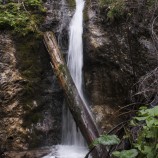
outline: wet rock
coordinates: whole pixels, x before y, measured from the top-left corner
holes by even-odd
[[[14,43],[9,34],[1,32],[0,37],[0,52],[1,56],[0,61],[1,65],[0,70],[1,71],[0,76],[0,86],[1,92],[0,90],[1,104],[1,114],[2,112],[0,123],[0,135],[1,147],[3,148],[7,148],[6,146],[11,144],[12,140],[7,137],[13,138],[13,136],[16,132],[20,132],[22,135],[25,131],[20,127],[22,123],[22,118],[18,118],[22,111],[22,109],[19,105],[19,96],[21,96],[22,86],[21,82],[25,81],[24,80],[19,72],[16,68],[16,64],[15,51],[16,51]],[[21,146],[17,142],[16,147],[17,147]],[[14,112],[14,116],[12,115]],[[9,142],[8,144],[6,143]]]
[[[121,107],[131,102],[131,98],[130,93],[134,85],[138,80],[143,75],[157,67],[157,60],[156,55],[157,53],[149,30],[142,28],[143,22],[137,22],[137,29],[131,21],[126,21],[114,22],[110,23],[107,19],[107,10],[101,10],[97,1],[93,0],[92,2],[87,3],[87,12],[88,18],[85,23],[84,27],[84,67],[85,87],[87,91],[88,95],[94,111],[99,114],[95,117],[97,117],[101,123],[104,130],[109,130],[109,122],[108,125],[104,118],[103,120],[103,116],[106,118],[109,109],[111,109],[111,113],[115,114],[115,111]],[[114,126],[120,121],[118,117],[111,116],[112,122],[110,126]],[[102,112],[99,110],[103,108],[106,111]]]
[[[52,70],[47,53],[45,50],[43,45],[39,44],[39,40],[34,41],[32,37],[27,37],[30,39],[14,39],[9,32],[0,32],[0,72],[0,103],[0,142],[1,140],[0,148],[8,150],[25,150],[46,145],[59,144],[61,137],[61,116],[63,96],[60,88],[52,71]],[[24,42],[26,45],[25,47]]]
[[[63,101],[63,94],[52,71],[49,58],[45,50],[41,40],[34,39],[32,36],[25,39],[13,38],[10,33],[1,31],[0,34],[0,115],[0,148],[7,150],[25,150],[45,145],[50,145],[59,143],[61,138],[61,108]],[[110,23],[106,17],[107,12],[106,8],[100,9],[97,0],[87,1],[84,16],[85,20],[84,27],[84,73],[85,89],[91,104],[98,123],[104,131],[108,131],[113,127],[120,122],[119,115],[115,113],[119,108],[131,102],[130,93],[133,86],[138,80],[142,76],[157,66],[156,48],[148,28],[144,28],[145,24],[139,23],[137,19],[134,19],[134,22],[121,20],[120,22]],[[41,31],[53,31],[57,38],[58,43],[63,52],[66,54],[68,47],[68,36],[70,20],[74,12],[74,7],[71,6],[69,0],[46,0],[45,3],[47,10],[45,21],[41,26]],[[17,153],[15,153],[10,157],[15,157]],[[157,31],[156,24],[154,30]],[[26,156],[23,152],[22,156]]]
[[[14,158],[12,157],[17,158],[40,158],[46,155],[52,151],[52,149],[50,148],[46,148],[47,147],[43,148],[40,148],[38,149],[25,151],[19,152],[14,151],[6,152],[3,153],[3,158]]]
[[[36,37],[29,35],[23,38],[17,37],[12,37],[10,32],[5,32],[1,31],[0,35],[0,107],[1,120],[0,121],[0,139],[1,143],[0,148],[6,148],[6,150],[24,150],[46,145],[59,144],[61,137],[61,115],[63,98],[63,94],[53,73],[50,63],[49,57],[42,43],[42,39],[36,39]],[[47,10],[45,21],[41,26],[42,31],[50,30],[54,32],[61,48],[66,52],[68,45],[68,25],[74,9],[65,0],[59,1],[49,0],[44,3]]]

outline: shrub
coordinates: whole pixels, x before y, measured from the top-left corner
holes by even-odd
[[[137,156],[140,158],[158,158],[158,112],[158,106],[152,107],[154,108],[141,107],[138,112],[137,117],[133,117],[131,121],[130,122],[130,126],[135,127],[137,128],[137,132],[136,130],[137,135],[133,135],[132,130],[126,131],[126,135],[123,136],[124,139],[129,138],[131,143],[131,147],[135,148],[133,149],[118,151],[113,151],[112,154],[114,157],[123,158],[136,158]],[[119,144],[121,142],[119,138],[115,135],[109,135],[106,134],[102,135],[93,142],[93,146],[96,146],[100,144],[108,146]]]
[[[108,10],[107,17],[112,20],[115,18],[119,18],[120,17],[124,14],[125,6],[125,1],[123,0],[101,0],[99,1],[100,7],[107,6],[108,8]]]
[[[150,109],[147,109],[147,107],[141,107],[138,113],[138,116],[133,119],[131,123],[135,126],[139,127],[140,130],[138,132],[137,139],[135,143],[134,143],[135,149],[136,147],[139,151],[139,158],[158,158],[158,141],[157,143],[158,137],[158,106],[156,106]],[[132,140],[133,143],[135,140]]]

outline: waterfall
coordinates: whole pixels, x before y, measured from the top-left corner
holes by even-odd
[[[81,97],[82,98],[83,98],[82,83],[82,77],[83,57],[83,45],[82,41],[83,27],[83,15],[84,1],[82,0],[76,0],[76,10],[74,15],[70,23],[69,42],[68,59],[67,64],[72,78],[74,82]],[[79,129],[77,131],[76,125],[69,110],[64,106],[63,113],[63,121],[62,140],[64,144],[74,145],[83,146],[85,145],[84,140]]]
[[[69,30],[70,28],[69,37],[69,44],[68,57],[67,64],[72,78],[75,84],[80,96],[85,103],[86,103],[84,97],[82,87],[82,77],[83,57],[83,45],[82,41],[83,27],[83,18],[84,0],[76,0],[76,10],[74,15],[71,20]],[[63,146],[60,146],[59,151],[58,149],[59,156],[61,156],[65,155],[66,158],[83,158],[86,154],[88,150],[87,149],[86,144],[82,135],[79,129],[77,129],[76,124],[69,110],[66,106],[63,106],[63,116],[62,121],[63,119],[62,132],[62,142]]]
[[[83,146],[85,146],[85,144],[86,144],[82,135],[79,129],[77,129],[76,124],[71,114],[71,113],[68,108],[64,105],[63,108],[62,127],[62,144],[65,145]]]
[[[87,105],[83,94],[82,83],[82,77],[83,57],[83,45],[82,41],[83,27],[83,18],[84,0],[76,0],[76,10],[74,15],[71,20],[69,30],[70,30],[69,35],[69,46],[67,64],[72,78],[75,84],[81,98],[85,104],[86,105]],[[63,116],[62,121],[63,119],[62,126],[62,145],[59,145],[58,147],[56,156],[62,158],[83,158],[86,154],[88,151],[86,144],[82,135],[79,129],[77,129],[76,124],[68,108],[64,105],[63,106]],[[44,158],[55,158],[51,154]],[[87,109],[88,111],[88,106]]]
[[[83,45],[82,41],[83,27],[83,15],[84,1],[82,0],[76,0],[76,11],[71,21],[70,26],[69,44],[68,59],[68,67],[70,71],[70,73],[76,86],[81,97],[83,96],[82,87],[82,76],[83,58]]]

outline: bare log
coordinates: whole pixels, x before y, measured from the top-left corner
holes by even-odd
[[[88,145],[92,145],[91,144],[98,136],[99,138],[99,133],[93,118],[91,116],[84,103],[81,98],[73,81],[70,75],[69,71],[62,55],[58,47],[55,37],[52,32],[46,32],[44,35],[44,42],[47,50],[50,56],[51,62],[53,66],[54,71],[58,79],[60,84],[63,89],[65,94],[68,101],[68,107],[72,114],[74,119],[82,134],[87,142]],[[100,149],[98,147],[97,156],[99,158],[103,157],[101,156],[99,156]]]

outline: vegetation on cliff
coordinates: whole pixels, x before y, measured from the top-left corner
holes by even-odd
[[[50,70],[49,60],[45,51],[42,44],[42,39],[40,27],[43,22],[45,15],[46,10],[42,1],[40,0],[25,0],[21,1],[11,0],[0,0],[0,32],[5,35],[1,37],[0,53],[2,65],[6,65],[6,62],[9,61],[9,56],[12,56],[11,52],[6,50],[6,48],[10,48],[11,51],[14,45],[13,57],[15,55],[15,67],[14,71],[18,72],[20,79],[11,83],[14,87],[13,91],[15,96],[13,99],[8,98],[7,100],[7,104],[4,104],[5,100],[2,97],[2,105],[1,102],[1,95],[4,95],[6,93],[0,92],[0,100],[1,108],[0,113],[4,106],[7,110],[9,105],[14,105],[14,110],[12,110],[12,117],[17,117],[22,120],[22,124],[15,126],[15,133],[10,131],[9,122],[7,122],[8,127],[5,129],[1,128],[2,134],[7,133],[6,136],[1,139],[0,150],[15,150],[20,149],[20,150],[37,147],[43,145],[49,138],[45,139],[47,130],[52,134],[54,129],[50,125],[47,129],[40,127],[36,127],[37,123],[41,122],[46,119],[45,115],[45,111],[54,107],[53,103],[55,99],[52,99],[52,92],[48,90],[52,83],[49,80],[49,76],[53,77],[53,74],[49,72]],[[3,41],[8,41],[7,36],[9,34],[9,40],[14,41],[10,45],[6,43],[3,44]],[[19,94],[15,92],[18,88],[17,84],[21,85],[21,90]],[[10,117],[10,113],[5,111],[4,119]],[[61,138],[56,137],[51,139],[50,142],[54,139],[56,143]],[[5,49],[7,57],[3,58],[3,49]],[[5,84],[12,89],[9,82],[5,81]],[[7,137],[11,136],[13,140],[11,143]],[[0,79],[0,89],[3,84]],[[20,114],[15,109],[21,109]],[[9,62],[9,66],[12,67],[13,63]],[[12,74],[11,69],[8,74]],[[14,99],[17,104],[14,104],[13,100]],[[50,110],[54,114],[51,116],[55,117],[56,115]],[[15,78],[10,75],[9,78]],[[1,120],[3,121],[3,116],[1,116]],[[60,135],[60,131],[56,133]],[[17,142],[17,138],[21,141]],[[0,69],[4,70],[3,66]],[[17,131],[20,129],[22,131]],[[0,155],[1,158],[1,152]]]
[[[40,0],[31,0],[17,1],[13,0],[7,1],[0,0],[0,30],[5,30],[9,31],[14,34],[14,39],[16,47],[16,51],[17,65],[19,70],[21,74],[26,80],[27,81],[25,85],[24,86],[24,90],[25,98],[22,99],[22,101],[25,105],[29,105],[28,107],[26,106],[25,108],[29,108],[32,98],[32,96],[37,89],[41,88],[38,86],[41,79],[41,75],[42,71],[40,64],[41,64],[39,58],[38,60],[39,55],[39,51],[38,51],[41,40],[42,39],[40,35],[41,35],[40,26],[42,23],[44,19],[46,10],[44,7],[43,2]]]
[[[152,107],[154,108],[149,108],[145,106],[142,106],[138,111],[135,117],[134,117],[128,121],[128,126],[124,126],[125,134],[121,140],[115,135],[110,135],[110,131],[109,134],[104,134],[94,141],[93,146],[97,146],[99,144],[105,145],[110,147],[109,154],[110,156],[111,154],[115,157],[122,158],[137,158],[135,157],[144,158],[157,158],[158,156],[158,141],[157,143],[158,137],[158,106]],[[130,142],[130,146],[128,148],[130,150],[124,150],[120,151],[120,146],[122,141]],[[128,147],[126,145],[125,148],[127,148]],[[119,148],[119,151],[115,151],[118,150]]]
[[[114,20],[114,18],[118,18],[124,14],[125,8],[125,1],[123,0],[99,0],[99,4],[101,8],[102,7],[107,6],[108,8],[107,17],[111,19],[112,20]]]
[[[128,15],[128,18],[134,16],[137,11],[137,9],[139,9],[138,13],[144,14],[152,12],[154,14],[156,10],[155,9],[157,6],[157,1],[155,0],[150,0],[136,1],[132,0],[128,1],[124,0],[99,0],[99,6],[102,8],[108,8],[106,9],[107,13],[107,17],[112,20],[120,18],[123,18],[125,16],[127,17]]]
[[[39,28],[38,27],[41,22],[42,22],[44,13],[46,11],[42,4],[43,3],[39,0],[23,0],[25,1],[21,1],[15,2],[17,1],[11,1],[7,3],[4,1],[0,1],[0,11],[1,9],[0,16],[0,29],[7,29],[12,30],[16,33],[23,35],[25,35],[31,32],[36,33],[34,32],[39,32]]]

